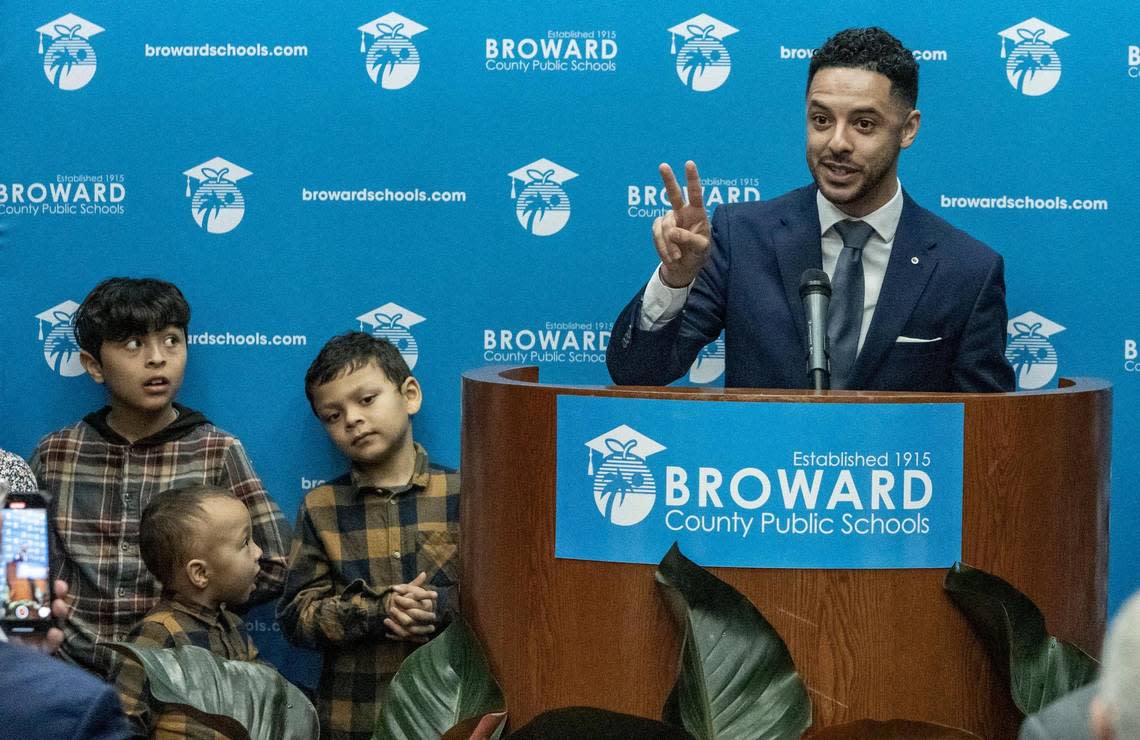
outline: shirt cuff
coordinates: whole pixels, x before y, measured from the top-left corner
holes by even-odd
[[[680,288],[673,288],[664,284],[660,277],[659,266],[655,267],[643,293],[638,328],[644,331],[654,331],[662,328],[680,314],[683,309],[693,283]]]

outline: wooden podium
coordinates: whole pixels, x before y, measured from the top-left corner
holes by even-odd
[[[648,566],[555,558],[556,405],[559,394],[752,403],[964,403],[963,562],[1002,577],[1029,596],[1044,612],[1050,632],[1098,656],[1105,625],[1111,401],[1110,384],[1093,379],[1061,380],[1058,389],[1010,394],[943,394],[890,392],[559,386],[539,384],[537,368],[491,367],[464,373],[462,391],[462,610],[486,649],[493,670],[502,685],[513,726],[518,727],[542,711],[567,705],[587,705],[657,718],[677,674],[680,637]],[[750,598],[784,638],[812,699],[814,727],[866,718],[923,720],[963,728],[985,738],[1016,738],[1020,715],[1012,702],[1007,681],[966,620],[941,590],[945,570],[798,570],[715,568],[710,570]]]

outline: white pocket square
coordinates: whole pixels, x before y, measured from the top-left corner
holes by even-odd
[[[941,341],[942,337],[928,338],[918,338],[902,336],[900,335],[895,342],[900,343],[931,343]]]

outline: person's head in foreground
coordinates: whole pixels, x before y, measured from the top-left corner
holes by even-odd
[[[1092,703],[1090,720],[1094,735],[1099,740],[1129,740],[1140,737],[1140,593],[1136,593],[1126,602],[1112,622],[1107,633],[1102,656],[1103,661],[1097,694]]]

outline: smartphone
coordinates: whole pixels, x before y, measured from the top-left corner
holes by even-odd
[[[0,514],[0,620],[6,634],[23,634],[47,631],[54,623],[51,613],[52,593],[50,571],[48,512],[44,498],[41,494],[32,492],[13,492],[6,496]]]

